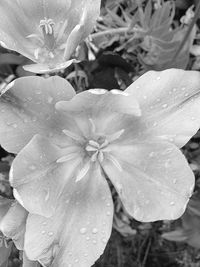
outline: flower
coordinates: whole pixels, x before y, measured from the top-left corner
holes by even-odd
[[[23,67],[27,70],[32,72],[41,73],[56,71],[65,68],[71,64],[74,60],[69,60],[72,54],[80,42],[87,37],[92,30],[100,11],[100,0],[36,0],[32,1],[26,0],[2,0],[0,3],[0,15],[2,19],[0,27],[0,41],[1,45],[7,48],[18,52],[37,63]]]
[[[110,191],[106,179],[109,178],[117,191],[127,212],[137,220],[146,222],[164,219],[175,219],[182,215],[193,189],[194,183],[194,176],[184,157],[178,148],[184,145],[198,129],[200,124],[200,99],[199,95],[200,77],[199,72],[171,69],[160,72],[148,71],[123,92],[118,90],[107,91],[103,89],[94,89],[83,92],[76,95],[74,90],[66,80],[59,77],[53,77],[46,79],[39,77],[26,77],[17,79],[3,95],[0,100],[0,140],[3,147],[10,152],[18,154],[11,167],[10,180],[16,198],[29,213],[26,223],[26,228],[24,248],[28,258],[33,261],[37,260],[44,266],[60,266],[87,267],[92,265],[102,253],[111,233],[113,213],[113,204]]]
[[[7,237],[12,239],[19,250],[23,250],[24,242],[24,238],[26,223],[26,221],[28,213],[17,201],[9,199],[3,198],[1,196],[0,201],[0,228],[1,230]],[[9,256],[11,251],[12,244],[7,244],[6,240],[4,240],[6,246],[1,248],[1,245],[0,248],[0,253],[2,257],[2,253],[8,259]],[[23,266],[30,267],[39,267],[38,263],[36,262],[30,261],[26,256],[24,252],[23,255]],[[6,255],[5,254],[5,250],[7,250]],[[3,260],[1,257],[0,262]],[[1,249],[5,249],[2,252]]]

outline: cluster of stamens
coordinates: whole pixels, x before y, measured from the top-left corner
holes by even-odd
[[[112,155],[111,150],[109,146],[111,143],[120,138],[120,136],[124,133],[124,129],[121,130],[116,132],[115,133],[110,135],[106,135],[100,134],[96,132],[96,127],[93,121],[90,118],[91,127],[91,131],[94,135],[94,139],[86,140],[86,138],[82,136],[77,135],[77,134],[65,129],[63,131],[64,134],[73,141],[79,146],[83,147],[84,157],[83,155],[82,163],[80,163],[82,166],[79,171],[76,178],[76,181],[80,181],[88,172],[90,168],[92,163],[98,162],[100,165],[105,159],[110,161],[119,171],[123,171],[121,166],[117,159]],[[57,163],[62,163],[71,160],[75,159],[77,156],[77,154],[73,152],[67,155],[62,157],[57,160]]]

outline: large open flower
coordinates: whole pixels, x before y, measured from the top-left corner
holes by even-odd
[[[43,73],[62,69],[70,65],[72,61],[70,57],[80,42],[88,36],[91,31],[100,12],[100,0],[36,0],[32,1],[28,0],[0,0],[0,14],[1,18],[0,31],[0,41],[3,46],[9,49],[14,50],[29,58],[39,64],[30,65],[25,67],[27,70],[38,73]]]
[[[3,94],[0,101],[0,138],[2,146],[7,150],[18,154],[12,165],[10,176],[11,183],[14,188],[14,194],[17,199],[30,213],[27,219],[24,248],[29,259],[41,261],[42,265],[84,267],[91,266],[103,251],[109,238],[112,226],[113,205],[110,191],[106,179],[109,178],[116,189],[126,209],[135,219],[146,222],[164,219],[175,219],[183,214],[194,185],[194,177],[184,157],[178,148],[184,145],[198,129],[200,124],[200,74],[196,72],[172,69],[161,72],[148,72],[131,85],[125,92],[114,90],[110,92],[102,89],[93,89],[76,95],[73,89],[67,81],[58,77],[47,78],[33,77],[20,78],[10,85],[10,89]]]

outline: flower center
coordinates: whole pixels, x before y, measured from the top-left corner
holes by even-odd
[[[26,37],[32,39],[33,44],[37,47],[34,51],[34,55],[37,60],[40,58],[41,59],[47,56],[51,59],[53,59],[59,51],[64,50],[65,50],[65,46],[64,45],[66,41],[67,38],[65,32],[68,24],[68,20],[62,21],[56,24],[51,18],[44,17],[44,19],[40,20],[39,27],[39,32],[35,34],[31,34]]]
[[[44,40],[45,45],[48,50],[49,48],[49,51],[52,51],[54,49],[55,45],[54,30],[53,28],[55,25],[54,21],[51,19],[47,19],[45,16],[44,20],[41,20],[39,26],[42,29]]]
[[[88,153],[89,157],[90,157],[92,162],[94,162],[98,160],[100,161],[98,162],[103,162],[104,158],[104,154],[103,153],[108,144],[108,141],[106,140],[101,144],[100,145],[97,141],[91,140],[90,140],[87,145],[85,149]]]
[[[77,173],[76,182],[82,180],[88,172],[92,165],[96,162],[101,164],[105,159],[110,161],[119,171],[122,171],[122,167],[117,159],[112,153],[110,145],[112,143],[119,139],[124,132],[124,128],[112,134],[102,134],[97,131],[96,126],[93,120],[89,118],[89,122],[94,139],[86,140],[86,136],[81,136],[77,134],[66,129],[62,131],[66,136],[74,142],[74,144],[82,147],[84,152],[83,154],[82,163],[80,163],[80,168]],[[77,155],[74,151],[70,151],[67,155],[62,157],[57,160],[57,163],[63,163],[75,159]]]

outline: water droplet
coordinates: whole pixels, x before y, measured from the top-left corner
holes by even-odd
[[[33,117],[32,120],[34,122],[38,121],[37,120],[37,117]]]
[[[87,236],[86,239],[88,242],[90,239],[90,237]]]
[[[173,179],[173,183],[176,184],[177,183],[177,179]]]
[[[53,101],[53,97],[49,96],[47,99],[47,101],[50,105]]]
[[[98,229],[97,228],[93,228],[92,231],[93,234],[97,234],[98,233]]]
[[[156,122],[155,122],[153,123],[153,127],[155,127],[159,124]]]
[[[157,80],[160,80],[162,78],[159,76],[158,75]]]
[[[107,211],[106,215],[109,216],[111,215],[111,212],[109,211]]]
[[[102,238],[102,241],[105,245],[107,243],[107,239],[106,238]]]
[[[32,165],[28,167],[30,168],[28,169],[32,170],[36,170],[36,166],[34,165]]]
[[[95,244],[98,242],[95,240],[93,240],[92,243]]]
[[[53,236],[53,232],[49,232],[48,234],[49,236]]]
[[[163,104],[162,107],[163,108],[167,108],[169,106],[167,104]]]
[[[47,225],[47,222],[44,222],[42,223],[44,227],[45,226]]]
[[[44,231],[42,231],[43,236],[46,232]]]
[[[24,118],[23,121],[24,123],[28,123],[30,121],[26,118]]]
[[[173,206],[175,205],[175,202],[171,201],[173,202],[170,202],[170,205]]]
[[[155,152],[150,152],[149,155],[150,159],[151,158],[155,156]]]
[[[75,259],[75,263],[79,262],[79,260],[77,259]]]
[[[146,101],[147,98],[146,94],[145,96],[144,94],[143,99],[145,99]]]
[[[174,88],[172,89],[174,93],[175,92],[177,91],[177,88]]]
[[[83,256],[88,257],[88,254],[86,253],[83,254],[85,255]]]
[[[41,91],[37,90],[34,92],[38,95],[42,94],[41,93]]]
[[[13,124],[12,126],[13,128],[17,128],[18,127],[17,124]]]
[[[185,95],[185,97],[189,96],[189,93],[185,93],[184,97]]]
[[[81,234],[85,234],[87,231],[87,229],[85,228],[81,228],[80,231]]]
[[[183,87],[181,89],[182,91],[186,91],[184,90],[187,88]]]
[[[112,204],[108,202],[106,205],[108,207],[112,206],[110,205]]]
[[[45,201],[48,201],[50,196],[50,194],[49,190],[45,190],[46,195],[45,196]]]

